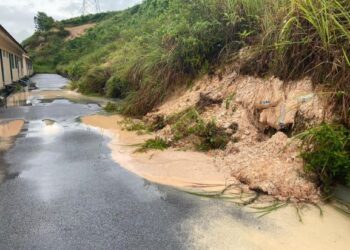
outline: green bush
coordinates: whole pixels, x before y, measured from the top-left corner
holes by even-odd
[[[110,77],[111,75],[109,68],[108,68],[101,66],[100,67],[96,67],[89,70],[85,76],[79,81],[79,91],[80,91],[85,94],[95,94],[104,95],[105,93],[105,89],[106,83]]]
[[[167,123],[173,123],[171,127],[174,139],[175,142],[185,138],[191,135],[197,136],[199,140],[195,143],[197,148],[202,151],[207,151],[213,149],[225,149],[227,145],[230,140],[230,135],[227,134],[223,128],[219,128],[214,121],[213,121],[207,123],[202,120],[198,112],[195,108],[190,108],[186,110],[177,114],[172,117],[168,118]]]
[[[177,141],[186,137],[193,134],[198,134],[201,129],[205,126],[204,122],[200,117],[199,113],[198,112],[195,108],[190,108],[186,110],[169,118],[168,123],[174,122],[174,123],[171,127],[173,135],[174,135],[174,140]]]
[[[106,96],[110,98],[123,98],[126,96],[127,92],[127,82],[126,82],[122,80],[119,77],[113,76],[107,81],[106,86]]]
[[[86,72],[86,71],[88,68],[88,66],[83,62],[76,62],[78,63],[73,63],[69,65],[69,67],[64,68],[66,67],[58,66],[58,67],[62,73],[67,74],[68,74],[71,79],[74,80],[78,80],[83,77]]]
[[[198,150],[199,149],[203,151],[207,151],[211,149],[225,149],[227,145],[230,140],[230,136],[226,133],[224,129],[217,127],[216,122],[212,121],[208,123],[203,127],[204,128],[198,129],[197,135],[201,138],[201,142],[198,146]]]
[[[117,103],[112,102],[108,102],[104,108],[105,111],[111,113],[116,113],[120,112],[120,105]]]
[[[331,193],[333,187],[336,183],[340,183],[350,185],[350,131],[341,125],[335,125],[323,124],[323,125],[316,127],[302,133],[297,137],[303,140],[301,155],[305,162],[305,170],[308,172],[314,173],[317,177],[322,190],[327,194]]]

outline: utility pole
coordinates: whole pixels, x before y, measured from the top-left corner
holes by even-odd
[[[99,0],[83,0],[82,7],[82,16],[90,14],[97,13],[101,12]]]

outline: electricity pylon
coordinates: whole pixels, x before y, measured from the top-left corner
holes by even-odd
[[[85,15],[95,13],[99,13],[101,11],[100,6],[99,0],[83,0],[82,9],[82,15]]]

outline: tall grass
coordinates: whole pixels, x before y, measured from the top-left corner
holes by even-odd
[[[350,63],[350,1],[344,0],[294,0],[288,1],[284,0],[273,2],[266,0],[268,6],[265,10],[259,21],[261,30],[259,37],[259,41],[255,46],[258,52],[253,61],[243,67],[243,71],[252,73],[267,74],[274,74],[284,79],[295,79],[307,76],[311,77],[315,83],[322,83],[326,84],[334,89],[334,96],[339,97],[339,93],[343,93],[342,100],[342,104],[336,107],[342,107],[341,111],[344,122],[349,125],[349,113],[350,101],[349,97]]]

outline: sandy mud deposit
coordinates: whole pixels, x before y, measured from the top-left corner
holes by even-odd
[[[228,182],[230,178],[230,172],[221,171],[214,165],[214,159],[202,153],[196,152],[190,152],[178,151],[174,149],[163,151],[155,151],[144,153],[138,153],[134,151],[137,149],[136,145],[140,144],[149,139],[154,137],[154,135],[138,135],[134,132],[124,131],[120,125],[124,118],[117,115],[110,116],[96,115],[81,118],[84,124],[98,128],[100,132],[112,138],[110,144],[113,159],[123,167],[151,181],[162,184],[175,186],[180,188],[201,187],[222,189]]]
[[[318,250],[327,250],[331,249],[338,250],[347,250],[350,243],[350,237],[348,237],[350,230],[348,217],[342,214],[330,207],[324,207],[324,216],[320,217],[318,211],[314,209],[304,209],[303,223],[296,220],[294,208],[290,206],[269,215],[268,219],[264,217],[257,222],[252,221],[242,212],[237,212],[233,215],[226,215],[224,211],[212,209],[202,209],[197,212],[210,218],[200,224],[194,223],[190,218],[184,226],[191,228],[192,235],[190,239],[200,249],[262,249],[277,250],[282,249],[289,250],[298,249],[309,250],[313,249]]]

